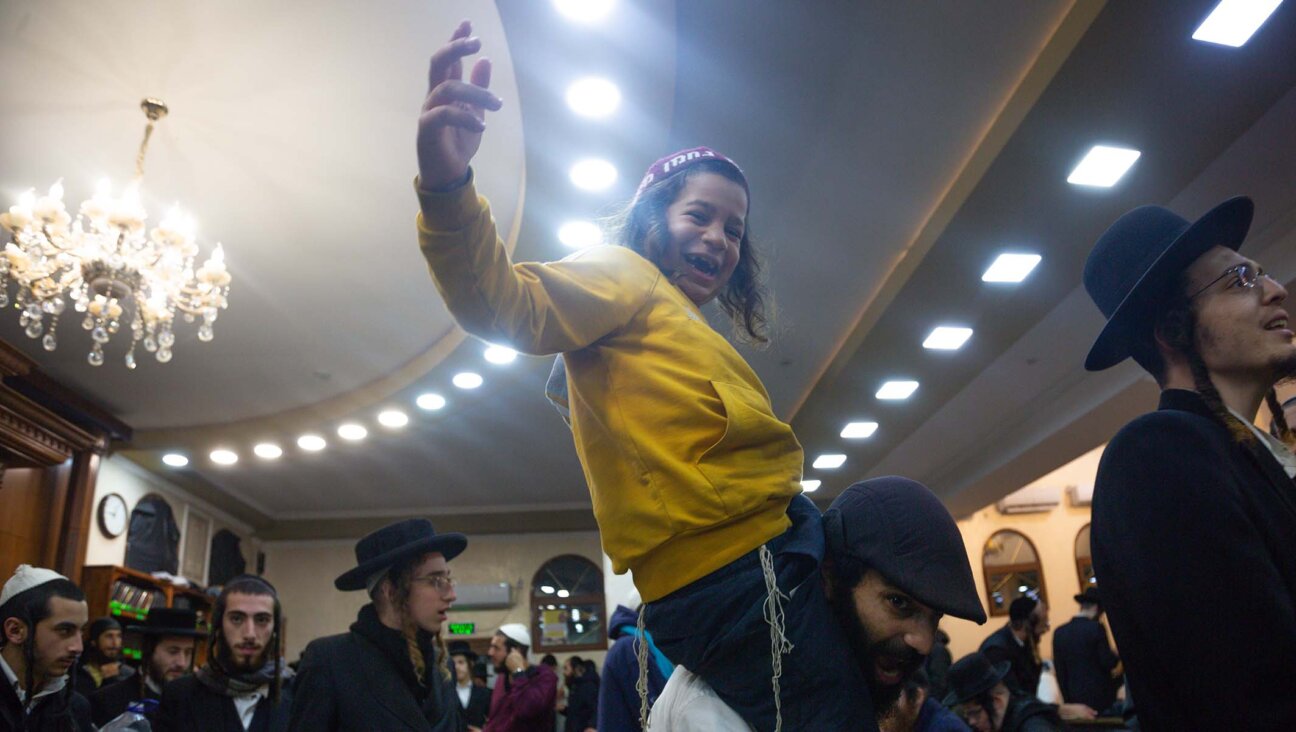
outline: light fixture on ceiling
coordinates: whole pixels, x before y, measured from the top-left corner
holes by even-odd
[[[452,377],[452,382],[457,388],[468,390],[479,388],[483,383],[483,378],[478,374],[474,372],[460,372]]]
[[[609,80],[598,77],[586,77],[573,82],[567,89],[566,100],[570,108],[577,114],[585,117],[596,118],[604,118],[616,111],[621,101],[621,95],[617,86]]]
[[[812,479],[810,480],[804,480],[800,482],[804,493],[810,493],[818,490],[821,485],[821,480]]]
[[[189,460],[185,455],[177,453],[170,453],[163,455],[162,462],[168,466],[175,468],[184,467],[189,464]]]
[[[886,400],[902,400],[906,399],[912,395],[919,385],[918,381],[904,380],[886,381],[878,391],[875,396],[879,399]]]
[[[1076,185],[1095,187],[1111,187],[1119,181],[1142,154],[1137,150],[1103,145],[1094,145],[1067,178],[1067,182]]]
[[[434,411],[439,410],[445,407],[447,402],[445,398],[439,394],[433,393],[425,393],[418,396],[415,402],[416,406],[425,411]]]
[[[323,437],[315,434],[307,434],[299,437],[297,441],[298,448],[310,452],[317,452],[323,450],[327,444]]]
[[[555,594],[555,588],[549,585],[542,585],[540,588],[541,592],[545,594]]]
[[[987,270],[982,275],[982,281],[993,283],[1020,283],[1029,275],[1042,259],[1040,255],[1031,253],[1003,253],[998,256]]]
[[[337,429],[337,434],[344,439],[350,441],[356,441],[363,440],[368,434],[368,430],[363,426],[357,423],[346,423],[341,425]]]
[[[852,439],[863,439],[871,437],[876,431],[878,427],[878,423],[870,421],[857,421],[846,424],[840,434],[841,438]]]
[[[1222,0],[1191,35],[1193,39],[1214,44],[1238,47],[1244,45],[1277,8],[1283,0]]]
[[[483,356],[489,363],[500,365],[511,363],[516,359],[518,353],[514,349],[503,346],[495,345],[490,345],[484,351]]]
[[[603,243],[603,233],[600,227],[593,222],[582,220],[564,222],[560,227],[558,233],[559,241],[565,246],[576,249],[581,249],[593,246],[597,246]]]
[[[972,328],[948,326],[938,326],[927,337],[922,344],[925,349],[934,350],[959,350],[973,334]]]
[[[283,452],[282,448],[278,445],[273,443],[266,442],[255,445],[253,449],[255,455],[263,459],[270,460],[278,459],[282,456]]]
[[[410,420],[408,415],[404,411],[393,409],[389,409],[381,412],[377,415],[377,420],[382,426],[393,429],[398,429],[407,426]]]
[[[560,13],[569,19],[581,23],[594,23],[602,20],[610,13],[615,0],[554,0],[554,4]]]
[[[571,182],[577,187],[583,190],[595,192],[605,190],[615,183],[617,179],[617,170],[611,163],[605,160],[596,158],[591,158],[578,161],[570,168],[569,174]]]
[[[225,449],[216,449],[211,452],[209,456],[212,461],[217,464],[226,466],[236,464],[239,458],[237,454],[231,450]]]
[[[813,462],[812,467],[816,469],[835,469],[840,467],[846,462],[846,455],[842,454],[821,454]]]
[[[43,197],[28,191],[0,219],[12,236],[0,259],[0,308],[9,305],[8,283],[16,283],[15,303],[22,312],[19,320],[29,338],[41,338],[45,351],[57,348],[59,319],[70,301],[75,312],[85,314],[80,325],[91,334],[92,345],[87,360],[93,367],[104,364],[104,347],[126,321],[133,339],[123,361],[129,370],[136,368],[135,349],[140,344],[163,364],[171,360],[175,336],[173,326],[178,313],[188,323],[201,316],[198,339],[210,342],[218,311],[226,307],[231,278],[225,266],[220,243],[195,272],[197,249],[193,220],[173,208],[151,232],[145,225],[147,215],[140,200],[143,163],[155,122],[169,112],[161,100],[146,99],[140,104],[149,120],[136,159],[135,177],[115,199],[107,180],[100,183],[93,197],[82,203],[75,222],[64,207],[62,182],[56,182]]]
[[[556,593],[558,597],[563,598],[569,598],[570,594],[569,590],[563,589],[559,589]]]

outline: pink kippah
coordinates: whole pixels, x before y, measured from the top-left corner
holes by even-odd
[[[670,177],[694,164],[706,161],[718,161],[729,165],[738,175],[745,190],[749,188],[743,170],[731,159],[708,147],[695,147],[676,152],[661,158],[651,165],[637,188],[634,198],[635,200],[653,183]]]

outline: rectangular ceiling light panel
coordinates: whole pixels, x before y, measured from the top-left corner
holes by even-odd
[[[1283,0],[1222,0],[1195,31],[1191,37],[1195,40],[1232,47],[1239,47],[1244,45],[1277,8]]]

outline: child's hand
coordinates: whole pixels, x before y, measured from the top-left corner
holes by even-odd
[[[463,81],[462,58],[479,52],[481,45],[480,38],[470,37],[471,24],[464,20],[453,33],[450,42],[438,49],[431,58],[429,74],[429,90],[420,114],[417,141],[420,184],[425,190],[438,190],[450,187],[465,176],[468,165],[480,144],[486,110],[495,111],[501,107],[502,101],[488,90],[491,72],[490,60],[484,58],[477,60],[471,70],[469,83]]]

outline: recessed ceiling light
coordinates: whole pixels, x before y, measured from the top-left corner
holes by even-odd
[[[302,449],[311,452],[315,452],[323,450],[326,446],[326,441],[321,436],[313,434],[307,434],[299,437],[296,444]]]
[[[409,417],[404,411],[393,409],[381,411],[377,416],[377,420],[382,426],[390,428],[400,428],[409,424]]]
[[[1244,45],[1281,3],[1282,0],[1222,0],[1207,17],[1192,35],[1193,39],[1216,44],[1237,47]]]
[[[835,469],[841,467],[846,460],[846,455],[842,454],[822,454],[816,458],[811,467],[817,469]]]
[[[849,422],[844,428],[840,434],[841,438],[854,439],[861,439],[870,437],[875,433],[878,427],[878,423],[869,421]]]
[[[570,592],[565,589],[559,589],[556,593],[557,596],[561,598],[566,598],[570,596]]]
[[[507,364],[513,362],[517,356],[517,351],[507,347],[495,345],[491,345],[484,350],[484,358],[489,362],[495,364]]]
[[[541,585],[540,590],[545,594],[555,594],[555,587],[548,585]]]
[[[222,465],[232,465],[238,462],[238,455],[233,451],[225,449],[216,449],[211,452],[209,456],[213,462]]]
[[[584,117],[601,118],[610,115],[619,107],[621,95],[617,86],[607,79],[596,77],[586,77],[573,82],[567,89],[566,100],[570,108],[576,113]]]
[[[593,23],[604,19],[611,11],[613,4],[613,0],[554,0],[554,5],[561,14],[571,20],[582,23]]]
[[[941,326],[934,329],[927,337],[922,344],[924,348],[936,350],[957,350],[963,346],[973,333],[973,329],[962,327]]]
[[[919,385],[918,381],[889,381],[884,383],[876,394],[877,399],[890,400],[903,400],[912,395]]]
[[[580,249],[603,244],[603,233],[600,227],[592,222],[583,220],[567,221],[561,225],[558,231],[559,240],[564,245],[571,248]]]
[[[821,485],[821,480],[804,480],[800,482],[804,493],[810,493],[816,491]]]
[[[254,446],[254,454],[261,458],[271,460],[276,459],[282,456],[283,450],[277,444],[271,443],[261,443]]]
[[[351,441],[356,441],[364,439],[368,433],[367,429],[363,426],[357,423],[346,423],[341,425],[337,429],[337,434],[344,439]]]
[[[188,458],[184,455],[177,453],[167,453],[162,458],[162,462],[168,466],[177,468],[187,466],[189,462]]]
[[[416,402],[416,406],[426,411],[434,411],[442,409],[446,406],[446,399],[441,395],[434,393],[424,393],[417,397]]]
[[[589,191],[601,191],[606,189],[617,181],[617,169],[609,162],[602,159],[591,158],[578,161],[571,168],[569,173],[571,181],[578,188]]]
[[[1100,145],[1094,145],[1067,178],[1070,184],[1097,187],[1111,187],[1117,183],[1141,155],[1139,151],[1131,149]]]
[[[982,276],[982,281],[997,283],[1019,283],[1024,280],[1042,259],[1039,254],[1019,253],[1005,253],[999,255]]]
[[[452,377],[452,383],[457,387],[463,389],[474,389],[480,387],[483,383],[483,379],[479,374],[472,372],[461,372]]]

